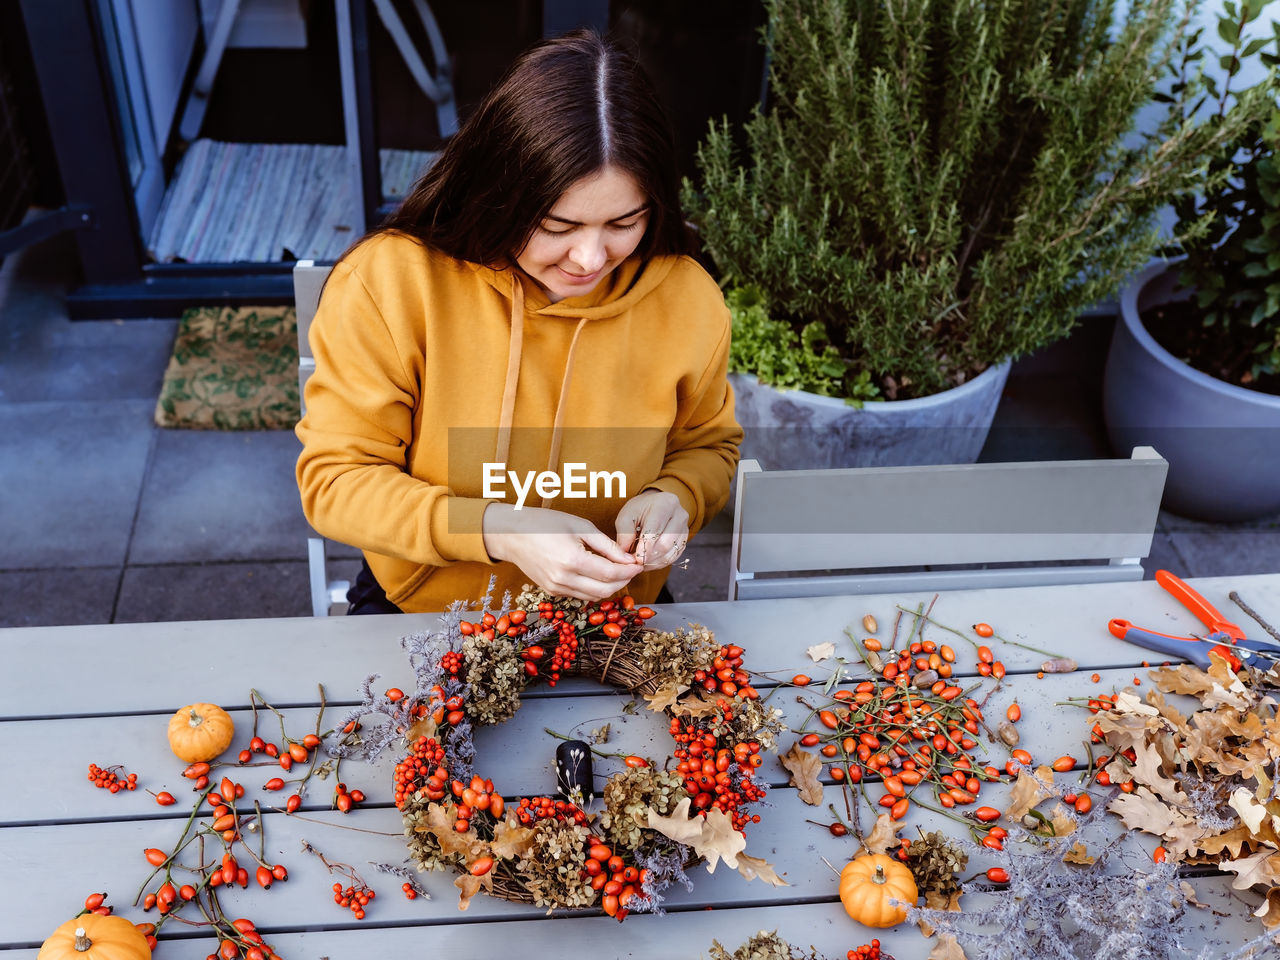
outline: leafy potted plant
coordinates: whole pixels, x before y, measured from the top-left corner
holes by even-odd
[[[739,416],[748,432],[744,453],[776,467],[972,461],[982,448],[1011,360],[1068,334],[1083,309],[1113,294],[1156,250],[1155,215],[1194,179],[1206,153],[1236,134],[1233,125],[1170,124],[1163,139],[1125,143],[1138,111],[1150,103],[1188,20],[1177,0],[1137,3],[1116,23],[1107,0],[1070,0],[1047,7],[1038,0],[766,0],[771,106],[745,126],[745,153],[727,122],[714,124],[698,152],[698,181],[686,183],[685,199],[735,310],[734,377]]]
[[[1273,36],[1248,37],[1249,28],[1267,2],[1226,0],[1216,30],[1230,51],[1208,62],[1198,32],[1188,36],[1177,65],[1170,97],[1185,118],[1210,110],[1203,124],[1219,127],[1235,119],[1233,136],[1217,143],[1204,180],[1175,200],[1175,244],[1168,250],[1183,257],[1175,266],[1153,263],[1125,290],[1104,378],[1104,411],[1113,445],[1122,450],[1136,443],[1152,443],[1170,463],[1163,504],[1178,513],[1219,521],[1253,519],[1280,511],[1280,156],[1280,25],[1272,21]],[[1249,66],[1262,78],[1239,92],[1231,89]]]

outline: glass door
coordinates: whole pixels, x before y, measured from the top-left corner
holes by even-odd
[[[161,154],[162,146],[156,142],[144,77],[132,0],[96,0],[96,6],[123,151],[141,236],[148,236],[158,214],[165,186]]]

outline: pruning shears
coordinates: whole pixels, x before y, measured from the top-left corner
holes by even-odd
[[[1250,640],[1239,625],[1227,620],[1201,595],[1177,576],[1166,570],[1157,570],[1154,578],[1160,585],[1188,608],[1209,630],[1205,636],[1182,637],[1164,634],[1136,626],[1124,619],[1111,619],[1108,624],[1109,631],[1117,638],[1187,660],[1206,670],[1210,665],[1210,652],[1216,652],[1230,664],[1233,670],[1239,670],[1244,662],[1265,668],[1280,661],[1280,645],[1270,640]],[[1269,661],[1263,665],[1258,663],[1259,658]]]

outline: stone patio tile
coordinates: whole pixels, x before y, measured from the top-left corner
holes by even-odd
[[[1272,573],[1280,572],[1280,533],[1263,530],[1219,528],[1201,531],[1177,531],[1169,535],[1179,555],[1186,559],[1186,576],[1201,577]]]
[[[5,492],[0,514],[0,569],[79,567],[89,564],[108,566],[123,564],[153,435],[153,400],[129,400],[106,404],[64,403],[0,404],[0,489]]]
[[[729,552],[727,547],[715,545],[703,546],[696,541],[688,546],[683,555],[688,564],[686,569],[673,569],[666,583],[676,602],[715,601],[727,599],[729,570]]]
[[[1158,527],[1168,532],[1243,531],[1252,530],[1262,532],[1270,532],[1280,538],[1280,515],[1267,516],[1253,520],[1228,523],[1215,523],[1182,516],[1167,510],[1161,509],[1158,519]]]
[[[93,567],[0,571],[0,594],[8,599],[0,606],[0,627],[15,627],[96,624],[110,623],[120,572],[119,567]]]
[[[151,566],[130,566],[125,570],[115,617],[115,623],[310,616],[307,562],[295,562],[178,564]]]
[[[1172,537],[1166,533],[1157,532],[1154,536],[1150,553],[1142,562],[1144,573],[1144,579],[1153,579],[1156,571],[1160,569],[1166,569],[1180,576],[1191,576],[1187,571],[1187,564]]]
[[[217,431],[159,430],[153,463],[144,488],[129,562],[147,564],[190,561],[273,560],[306,560],[309,528],[304,519],[293,468],[301,446],[291,431]]]

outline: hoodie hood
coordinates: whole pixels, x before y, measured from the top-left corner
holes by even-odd
[[[644,261],[637,257],[627,258],[587,293],[552,303],[539,285],[517,268],[497,269],[472,263],[467,264],[505,297],[513,299],[513,287],[516,283],[522,288],[525,311],[540,316],[593,320],[609,319],[631,310],[664,281],[677,261],[678,257],[660,256]]]
[[[556,407],[546,471],[555,472],[559,464],[566,398],[572,378],[576,348],[582,330],[589,321],[607,320],[631,310],[664,280],[676,261],[675,257],[661,257],[643,261],[637,257],[625,260],[588,293],[552,303],[544,290],[518,268],[499,270],[476,264],[468,264],[510,302],[510,327],[508,357],[495,451],[495,463],[507,462],[522,357],[524,317],[530,311],[537,316],[578,320],[567,354]]]

